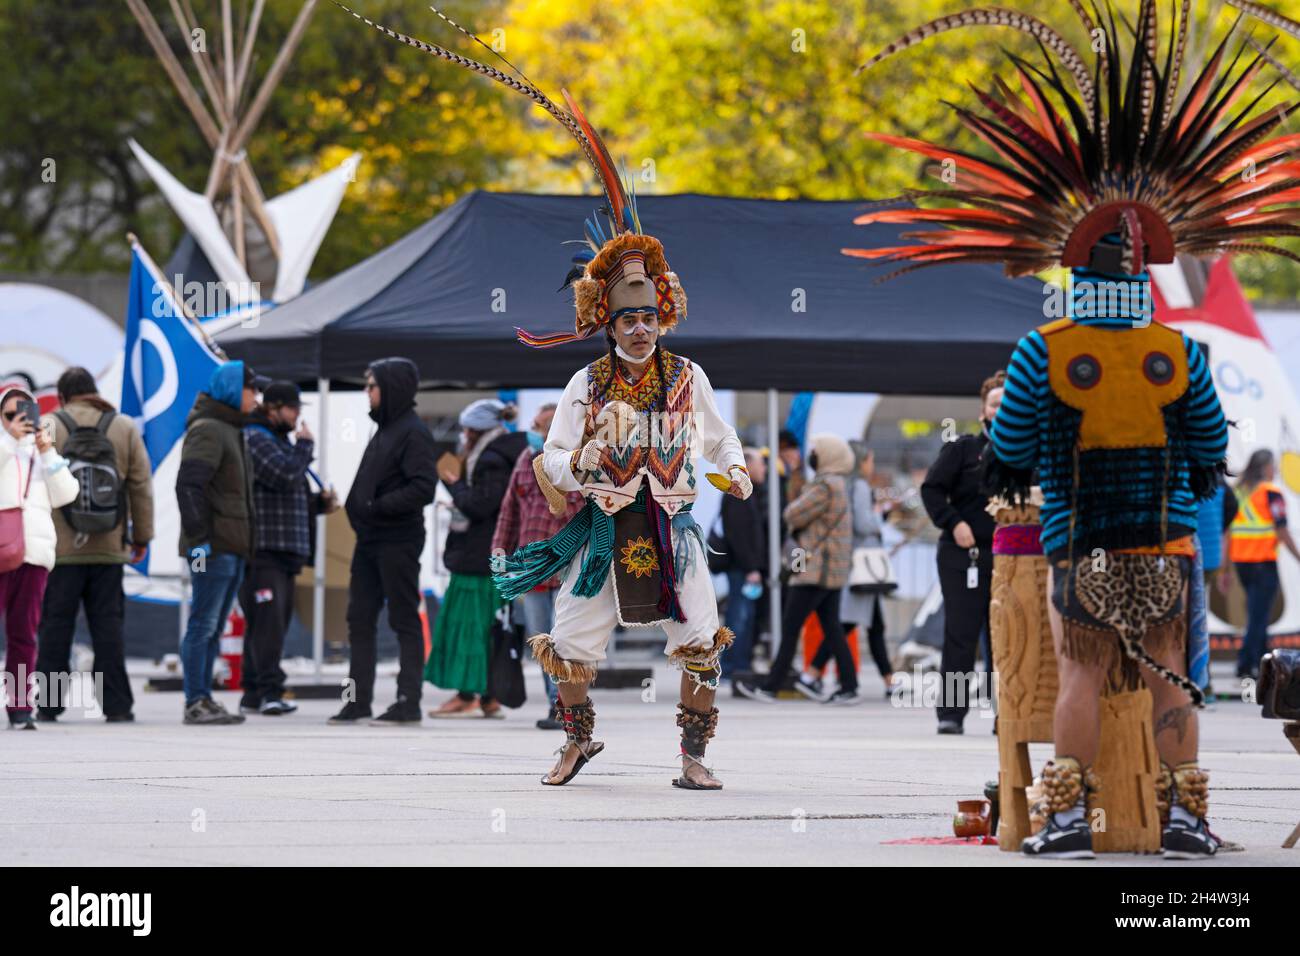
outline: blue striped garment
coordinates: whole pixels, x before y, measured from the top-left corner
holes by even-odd
[[[1020,339],[1009,363],[1003,400],[991,430],[991,448],[1001,461],[1012,468],[1027,470],[1037,467],[1044,496],[1042,543],[1048,555],[1068,545],[1072,475],[1054,473],[1041,437],[1048,432],[1051,403],[1056,401],[1049,388],[1047,346],[1037,329]],[[1185,444],[1192,464],[1211,466],[1222,460],[1227,450],[1227,427],[1203,352],[1183,334],[1189,365]],[[1119,330],[1133,328],[1130,312],[1140,315],[1140,310],[1113,308],[1115,315],[1088,315],[1087,303],[1103,301],[1093,282],[1131,282],[1131,302],[1149,302],[1149,279],[1146,273],[1129,277],[1104,276],[1076,269],[1073,296],[1076,323]],[[1197,509],[1190,489],[1187,461],[1171,462],[1168,520],[1171,537],[1191,532],[1197,525]],[[1110,516],[1115,526],[1159,525],[1159,512],[1138,503],[1127,512]],[[1137,463],[1124,480],[1149,486],[1163,482],[1162,470]],[[1083,515],[1076,520],[1074,540],[1105,533],[1107,528],[1088,526]],[[1129,497],[1121,487],[1115,486],[1113,500],[1122,501]],[[1160,544],[1158,535],[1144,544]]]

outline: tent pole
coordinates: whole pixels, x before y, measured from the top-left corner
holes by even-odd
[[[778,418],[779,395],[777,389],[769,388],[767,392],[767,428],[769,452],[767,482],[769,570],[768,578],[771,639],[773,656],[780,644],[782,612],[780,579],[782,542],[780,532],[781,501],[779,475],[778,439],[779,435]]]
[[[316,547],[314,566],[312,634],[315,671],[318,678],[322,675],[324,652],[324,626],[326,563],[326,538],[327,518],[322,514],[317,514]],[[328,473],[327,463],[329,427],[328,408],[330,388],[329,378],[319,378],[317,391],[320,408],[317,440],[318,464],[323,481]]]

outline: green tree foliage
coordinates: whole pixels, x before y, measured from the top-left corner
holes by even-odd
[[[738,196],[831,199],[886,197],[912,186],[935,186],[916,159],[865,139],[866,130],[907,134],[979,150],[945,102],[974,103],[966,83],[988,85],[991,65],[1006,76],[1004,48],[1038,60],[1034,41],[1016,31],[956,30],[902,53],[857,77],[854,68],[909,28],[929,18],[975,5],[961,0],[835,2],[828,0],[550,0],[456,0],[445,11],[497,46],[554,99],[568,87],[644,192],[696,191]],[[364,160],[315,263],[314,275],[327,276],[390,243],[472,188],[593,192],[595,182],[567,135],[540,110],[493,82],[393,42],[323,2],[249,149],[252,165],[269,196],[293,187],[360,149]],[[126,261],[121,231],[132,227],[164,256],[181,230],[125,147],[132,135],[194,189],[204,182],[211,154],[153,58],[125,4],[79,1],[1,0],[0,34],[17,67],[0,75],[0,217],[0,268],[115,269]],[[490,53],[444,24],[419,0],[355,0],[358,9],[378,21],[504,68]],[[1258,259],[1238,265],[1248,292],[1274,299],[1296,299],[1300,270],[1284,262]],[[264,72],[297,11],[297,0],[268,0],[254,74]],[[1016,0],[1007,4],[1057,25],[1082,50],[1089,43],[1064,0]],[[1197,8],[1215,27],[1192,33],[1193,58],[1232,19],[1220,0],[1198,0]],[[181,55],[185,53],[165,2],[148,0]],[[58,189],[40,184],[40,163],[45,156],[59,157]],[[194,0],[202,22],[217,35],[217,0]],[[1300,44],[1285,38],[1276,49],[1284,60],[1300,51]],[[1117,0],[1117,10],[1133,14],[1136,2]],[[237,15],[251,4],[235,0]]]

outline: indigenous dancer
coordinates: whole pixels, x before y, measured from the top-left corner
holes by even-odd
[[[1204,356],[1187,337],[1151,320],[1148,263],[1172,263],[1176,253],[1210,256],[1257,251],[1298,258],[1262,239],[1294,234],[1300,167],[1289,155],[1297,136],[1266,138],[1300,103],[1257,111],[1258,100],[1241,96],[1270,59],[1226,35],[1203,69],[1178,90],[1191,1],[1184,0],[1165,50],[1158,49],[1157,2],[1142,0],[1127,63],[1112,9],[1092,19],[1078,0],[1070,0],[1097,57],[1093,68],[1065,37],[1034,17],[1004,9],[976,9],[931,21],[882,50],[867,66],[938,33],[964,26],[1001,26],[1023,31],[1038,39],[1045,62],[1039,67],[1010,54],[1017,90],[997,76],[991,90],[974,89],[985,112],[956,108],[962,122],[1001,158],[995,161],[910,139],[875,137],[945,163],[943,189],[913,195],[964,202],[960,208],[901,208],[870,213],[857,222],[919,223],[938,228],[903,234],[914,244],[845,254],[907,265],[902,271],[948,262],[1002,262],[1010,275],[1027,275],[1062,264],[1074,270],[1069,314],[1024,336],[1009,363],[1005,394],[993,426],[989,478],[998,493],[1022,498],[1037,467],[1044,496],[1042,542],[1050,563],[1051,621],[1061,681],[1054,723],[1056,756],[1043,774],[1052,812],[1045,828],[1022,845],[1031,856],[1084,858],[1093,856],[1085,790],[1103,785],[1090,768],[1098,750],[1100,692],[1113,667],[1140,674],[1153,694],[1156,743],[1163,763],[1156,790],[1167,858],[1213,856],[1220,844],[1206,824],[1208,775],[1197,764],[1197,714],[1202,692],[1186,675],[1186,592],[1197,498],[1213,494],[1224,471],[1228,432]],[[1280,27],[1281,17],[1232,1]]]
[[[581,491],[588,503],[556,536],[523,547],[497,563],[497,588],[507,601],[560,574],[551,633],[531,636],[532,653],[559,686],[558,716],[568,737],[543,785],[567,784],[605,745],[592,739],[596,714],[588,693],[615,626],[661,626],[666,633],[668,661],[682,672],[677,724],[681,731],[682,773],[672,784],[688,790],[718,790],[723,785],[702,762],[719,720],[714,695],[720,678],[719,656],[734,637],[720,622],[701,530],[690,514],[699,484],[696,456],[714,463],[721,471],[704,475],[715,487],[744,500],[753,490],[735,430],[720,417],[708,378],[698,365],[661,347],[659,339],[686,316],[686,296],[657,239],[642,232],[634,195],[627,193],[603,143],[566,90],[562,109],[514,69],[515,77],[461,55],[393,31],[352,14],[398,40],[497,80],[541,106],[574,136],[601,183],[607,204],[585,223],[586,241],[564,282],[574,287],[576,331],[540,336],[517,330],[521,343],[544,349],[603,333],[608,352],[573,374],[560,400],[542,453],[535,461],[535,476],[557,515],[564,507],[564,492]]]

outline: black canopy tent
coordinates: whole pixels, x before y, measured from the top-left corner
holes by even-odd
[[[873,284],[888,269],[840,254],[841,248],[906,244],[893,225],[854,226],[853,217],[881,203],[758,200],[684,194],[640,197],[639,211],[647,231],[663,240],[670,264],[680,275],[689,300],[688,317],[664,344],[699,362],[717,388],[843,391],[947,395],[973,395],[990,370],[1003,366],[1018,338],[1042,320],[1044,299],[1040,282],[1006,279],[995,266],[935,267]],[[474,192],[387,248],[265,315],[256,327],[231,329],[217,338],[227,353],[274,377],[299,380],[359,381],[369,360],[399,354],[417,361],[425,387],[557,387],[604,346],[603,340],[542,350],[527,349],[513,338],[516,325],[537,333],[573,329],[572,294],[556,291],[569,265],[570,245],[600,201],[592,197]]]
[[[841,254],[841,248],[906,244],[894,225],[854,226],[854,217],[883,203],[756,200],[687,194],[641,197],[638,210],[646,230],[661,239],[688,296],[688,316],[665,344],[700,363],[717,389],[766,390],[768,431],[775,435],[779,389],[970,396],[992,370],[1004,366],[1018,337],[1043,320],[1043,285],[1031,280],[1010,281],[994,266],[937,267],[874,283],[887,269]],[[590,197],[474,192],[387,248],[270,312],[256,326],[232,328],[216,338],[229,356],[248,360],[263,375],[316,384],[324,399],[333,384],[360,383],[367,363],[394,354],[415,360],[425,388],[558,387],[605,346],[603,340],[540,350],[526,348],[513,337],[516,326],[540,333],[573,329],[572,293],[556,291],[570,264],[572,245],[599,201]],[[324,544],[317,550],[313,645],[318,661],[323,650]],[[779,502],[768,495],[769,567],[780,569]],[[773,633],[779,632],[782,600],[774,578],[769,606]],[[326,469],[328,428],[322,417],[318,452],[322,471]]]

